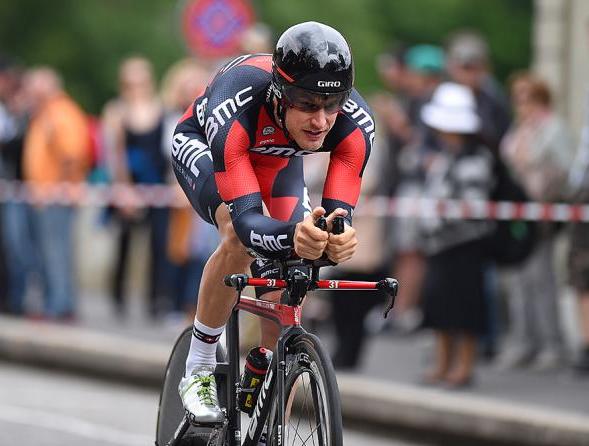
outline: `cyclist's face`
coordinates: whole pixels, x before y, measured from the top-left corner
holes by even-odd
[[[286,119],[286,126],[291,136],[303,150],[316,150],[321,147],[327,134],[334,125],[338,113],[341,109],[349,96],[349,92],[325,95],[315,94],[296,87],[284,88],[285,102],[287,107],[285,121]]]
[[[309,112],[302,111],[293,107],[289,107],[286,112],[285,120],[285,124],[291,136],[301,149],[306,150],[316,150],[322,147],[325,138],[333,126],[337,117],[338,112],[328,113],[326,109],[320,108],[315,111]]]

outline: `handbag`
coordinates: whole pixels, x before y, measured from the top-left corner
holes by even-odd
[[[524,262],[534,250],[538,237],[538,223],[534,221],[519,219],[521,220],[497,220],[495,228],[486,240],[486,250],[489,260],[500,266],[515,266]],[[524,202],[530,202],[529,196],[520,182],[515,179],[506,164],[500,159],[496,159],[494,172],[496,181],[490,197],[491,201]]]

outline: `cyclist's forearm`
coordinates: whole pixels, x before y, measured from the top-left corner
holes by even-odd
[[[332,212],[338,208],[340,208],[348,211],[347,215],[345,219],[349,226],[352,226],[352,220],[354,208],[351,204],[335,199],[327,198],[323,197],[322,202],[322,207],[326,210],[326,215],[330,215]]]
[[[235,217],[232,216],[235,231],[243,244],[248,248],[253,250],[265,258],[283,258],[289,256],[293,248],[293,240],[295,224],[291,222],[284,222],[262,215],[262,207],[258,208],[251,208]]]

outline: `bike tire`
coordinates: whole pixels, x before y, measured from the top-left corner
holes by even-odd
[[[285,383],[285,402],[294,401],[290,415],[285,423],[284,437],[281,444],[287,446],[302,445],[339,446],[343,445],[341,406],[338,385],[331,360],[317,337],[309,333],[304,333],[297,336],[287,346],[287,369]],[[268,421],[268,445],[274,446],[278,444],[278,429],[276,415],[278,408],[278,401],[276,401],[270,413]]]
[[[156,446],[165,446],[172,437],[184,415],[184,409],[178,391],[178,385],[185,372],[185,365],[190,345],[192,333],[192,327],[188,327],[179,336],[175,343],[168,361],[160,395],[156,432]],[[196,428],[191,426],[183,439],[179,442],[179,446],[205,446],[208,441],[210,429],[204,428]],[[226,398],[225,383],[217,382],[220,403],[224,405]],[[219,343],[217,347],[217,362],[223,362],[227,359],[224,347]]]

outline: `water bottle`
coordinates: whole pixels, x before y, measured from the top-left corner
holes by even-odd
[[[262,347],[256,347],[249,352],[246,358],[244,371],[240,383],[240,392],[238,400],[238,406],[241,411],[247,413],[250,417],[253,413],[256,402],[272,358],[272,351]]]

